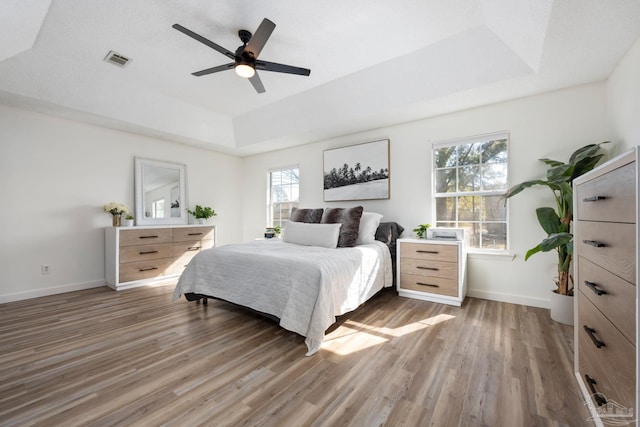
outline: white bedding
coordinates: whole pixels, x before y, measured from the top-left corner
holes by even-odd
[[[212,296],[278,317],[280,326],[303,336],[308,349],[307,357],[318,351],[322,343],[325,330],[335,322],[335,316],[344,314],[355,309],[381,289],[392,285],[392,268],[389,248],[383,243],[379,242],[348,248],[331,249],[287,243],[279,240],[266,240],[247,243],[222,246],[203,251],[194,257],[180,277],[174,293],[174,302],[184,293],[197,293]]]

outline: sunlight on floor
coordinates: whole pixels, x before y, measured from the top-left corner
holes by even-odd
[[[321,349],[327,350],[339,355],[348,355],[386,342],[394,338],[403,336],[429,327],[448,320],[455,318],[455,316],[444,314],[440,314],[432,317],[395,328],[381,327],[377,327],[349,320],[342,325],[336,330],[326,336]]]

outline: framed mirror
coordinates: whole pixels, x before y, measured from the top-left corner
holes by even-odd
[[[175,163],[135,157],[135,213],[137,225],[155,225],[188,224],[188,218],[186,210],[187,203],[186,196],[186,165]]]

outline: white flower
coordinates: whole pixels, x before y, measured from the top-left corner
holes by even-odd
[[[120,215],[129,212],[129,208],[125,205],[120,203],[110,202],[110,203],[103,206],[104,211],[110,213],[115,216],[116,215]]]

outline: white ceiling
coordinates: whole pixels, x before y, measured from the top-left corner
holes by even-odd
[[[318,2],[287,0],[254,1],[242,0],[82,0],[3,0],[0,4],[3,25],[0,29],[0,102],[193,145],[243,155],[305,143],[585,83],[604,80],[640,34],[640,0],[325,0]],[[176,22],[232,51],[241,44],[236,32],[240,29],[255,30],[265,16],[277,24],[259,59],[312,69],[310,77],[259,72],[267,93],[257,94],[249,82],[230,71],[199,77],[189,73],[229,62],[225,56],[171,28]],[[133,60],[123,69],[102,60],[111,49]]]

